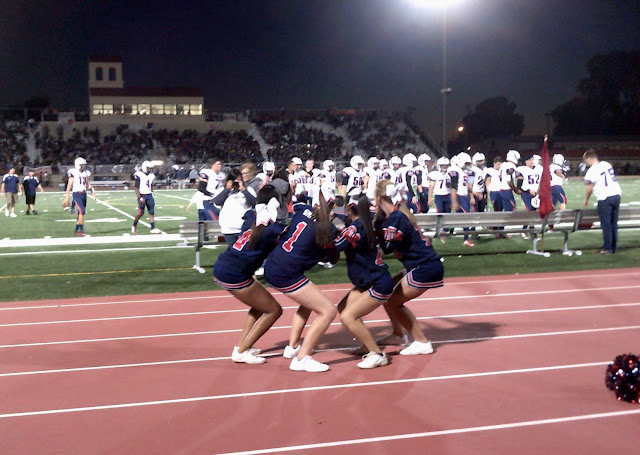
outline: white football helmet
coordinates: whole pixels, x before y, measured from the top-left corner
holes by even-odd
[[[521,157],[520,153],[516,150],[509,150],[506,156],[506,160],[512,162],[516,165],[518,163]]]
[[[399,168],[402,164],[402,160],[397,156],[393,156],[389,161],[390,166],[394,168],[395,168],[396,164]]]
[[[145,173],[149,173],[149,171],[153,168],[153,164],[149,161],[145,161],[141,164],[140,169]]]
[[[565,161],[565,159],[563,155],[561,154],[554,154],[552,159],[552,163],[557,164],[555,165],[563,166]]]
[[[458,164],[459,166],[463,166],[467,164],[467,163],[471,164],[472,160],[469,154],[465,152],[462,152],[457,155]]]
[[[379,159],[375,157],[371,157],[367,162],[367,166],[372,169],[376,169],[376,166],[379,165],[380,161]]]
[[[449,166],[450,162],[448,158],[444,157],[440,157],[436,162],[436,165],[437,169],[441,172],[445,172]]]
[[[542,163],[542,157],[539,155],[534,154],[533,157],[533,162],[534,166],[537,165],[541,165]]]
[[[459,158],[456,154],[449,159],[449,163],[451,167],[452,166],[461,167],[462,165],[459,160]]]
[[[387,160],[385,159],[381,159],[379,163],[380,167],[380,169],[384,170],[389,168],[389,164]]]
[[[432,161],[432,159],[428,154],[424,153],[420,155],[419,155],[417,160],[419,165],[423,166],[428,162]]]
[[[302,166],[302,160],[298,157],[294,157],[290,160],[297,165]]]
[[[485,161],[485,159],[486,159],[484,154],[479,152],[477,152],[473,155],[472,160],[472,162],[475,164],[479,162]]]
[[[324,171],[329,172],[333,172],[331,171],[335,170],[335,163],[331,160],[325,160],[323,163],[322,167]]]
[[[85,169],[87,163],[85,159],[81,157],[77,157],[75,161],[75,168],[80,171],[84,170],[84,167]]]
[[[267,161],[268,162],[264,162],[262,166],[262,169],[265,174],[270,175],[275,171],[275,165],[273,162]]]
[[[402,159],[402,164],[407,167],[413,167],[417,164],[417,160],[416,156],[412,153],[407,153]]]
[[[365,163],[363,158],[359,155],[356,155],[352,157],[350,161],[350,165],[353,169],[360,170],[363,168]]]

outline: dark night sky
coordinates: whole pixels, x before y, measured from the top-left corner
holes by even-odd
[[[256,0],[162,1],[0,0],[0,105],[19,104],[32,95],[50,96],[55,106],[87,108],[87,56],[94,53],[123,56],[125,86],[189,86],[202,88],[207,108],[318,108],[339,107],[392,108],[417,107],[417,118],[434,137],[440,139],[442,67],[442,11],[416,7],[410,0],[312,0],[278,1]],[[448,85],[454,89],[448,100],[450,130],[457,128],[467,108],[491,96],[504,95],[518,103],[518,112],[525,114],[525,133],[542,134],[545,130],[545,113],[575,95],[578,80],[586,75],[585,63],[593,55],[610,51],[640,49],[640,0],[461,0],[447,12],[447,61]]]

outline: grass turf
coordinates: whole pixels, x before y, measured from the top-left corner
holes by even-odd
[[[176,248],[176,242],[140,243],[4,248],[0,242],[0,301],[31,300],[76,297],[198,291],[216,289],[211,276],[211,268],[221,249],[202,249],[202,261],[207,273],[201,275],[191,268],[194,262],[194,248]],[[434,246],[444,259],[446,276],[471,276],[629,267],[636,267],[640,253],[640,232],[636,229],[620,230],[619,252],[611,257],[592,254],[601,244],[601,231],[573,233],[570,238],[571,248],[586,250],[582,256],[565,257],[556,252],[548,259],[524,254],[532,243],[517,236],[510,239],[497,239],[491,236],[483,236],[475,249],[462,247],[462,237],[454,237],[445,244],[435,241]],[[0,238],[25,239],[41,239],[45,237],[72,237],[74,216],[61,210],[62,193],[53,192],[38,196],[36,206],[40,213],[36,216],[26,216],[21,212],[17,218],[6,218],[0,212]],[[135,196],[132,191],[100,191],[97,198],[107,204],[97,204],[90,198],[85,230],[95,237],[110,235],[124,236],[130,233],[131,220],[135,214]],[[177,233],[180,220],[197,218],[195,207],[188,213],[185,209],[194,190],[156,191],[157,227],[168,233]],[[328,270],[317,267],[308,272],[309,279],[318,284],[347,282],[344,259],[336,267]],[[640,205],[640,179],[620,179],[623,189],[623,204]],[[565,188],[569,201],[569,208],[580,208],[585,189],[581,182],[573,180]],[[562,245],[562,235],[550,234],[545,238],[545,246],[548,251],[558,251]],[[389,256],[386,260],[392,272],[401,270],[400,262]],[[139,233],[146,233],[149,228],[139,225]]]

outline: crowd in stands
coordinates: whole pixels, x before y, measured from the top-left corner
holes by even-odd
[[[241,162],[246,161],[259,162],[263,160],[260,151],[260,146],[250,134],[243,130],[224,131],[220,130],[211,130],[205,134],[192,130],[177,131],[164,129],[153,133],[153,138],[166,153],[169,160],[181,164],[189,162],[206,162],[215,156],[226,162]]]
[[[14,166],[17,168],[22,166],[28,164],[29,160],[26,151],[26,146],[25,142],[29,135],[28,130],[28,122],[19,120],[0,121],[0,173],[3,174],[8,171],[9,166]]]
[[[293,120],[279,122],[265,123],[259,125],[261,135],[271,148],[269,152],[271,161],[282,162],[293,156],[297,156],[304,160],[310,158],[317,161],[321,161],[343,155],[344,142],[343,138],[329,132],[325,132],[321,129],[298,123]]]

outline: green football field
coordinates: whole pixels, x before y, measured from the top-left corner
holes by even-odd
[[[201,254],[206,273],[200,274],[191,268],[195,260],[194,248],[180,246],[177,234],[180,222],[187,220],[197,220],[197,209],[185,210],[195,190],[163,190],[154,191],[156,206],[156,225],[166,235],[150,235],[147,215],[139,222],[137,235],[131,235],[131,224],[137,210],[135,193],[131,190],[98,190],[98,200],[89,199],[84,231],[92,236],[88,238],[74,238],[75,216],[62,209],[63,192],[49,192],[38,194],[36,202],[37,216],[26,216],[23,195],[16,211],[18,218],[4,217],[4,206],[0,206],[0,301],[131,294],[200,291],[216,288],[211,277],[211,268],[221,248],[204,249]],[[624,229],[620,231],[619,253],[610,257],[593,254],[601,245],[601,231],[577,232],[570,236],[570,247],[585,251],[582,256],[565,257],[556,251],[562,247],[562,234],[548,234],[545,239],[545,248],[553,253],[549,259],[525,254],[532,242],[515,235],[510,239],[497,239],[490,235],[481,236],[475,248],[462,247],[462,236],[452,237],[445,245],[436,240],[434,247],[444,257],[446,276],[472,276],[637,266],[640,255],[640,229]],[[333,269],[314,268],[307,275],[316,283],[347,282],[346,268],[342,259]],[[623,206],[640,206],[640,178],[621,178]],[[580,180],[570,180],[565,187],[570,208],[581,208],[584,195],[584,186]],[[386,260],[393,272],[402,268],[399,262],[389,256]],[[592,195],[591,206],[596,204]]]

